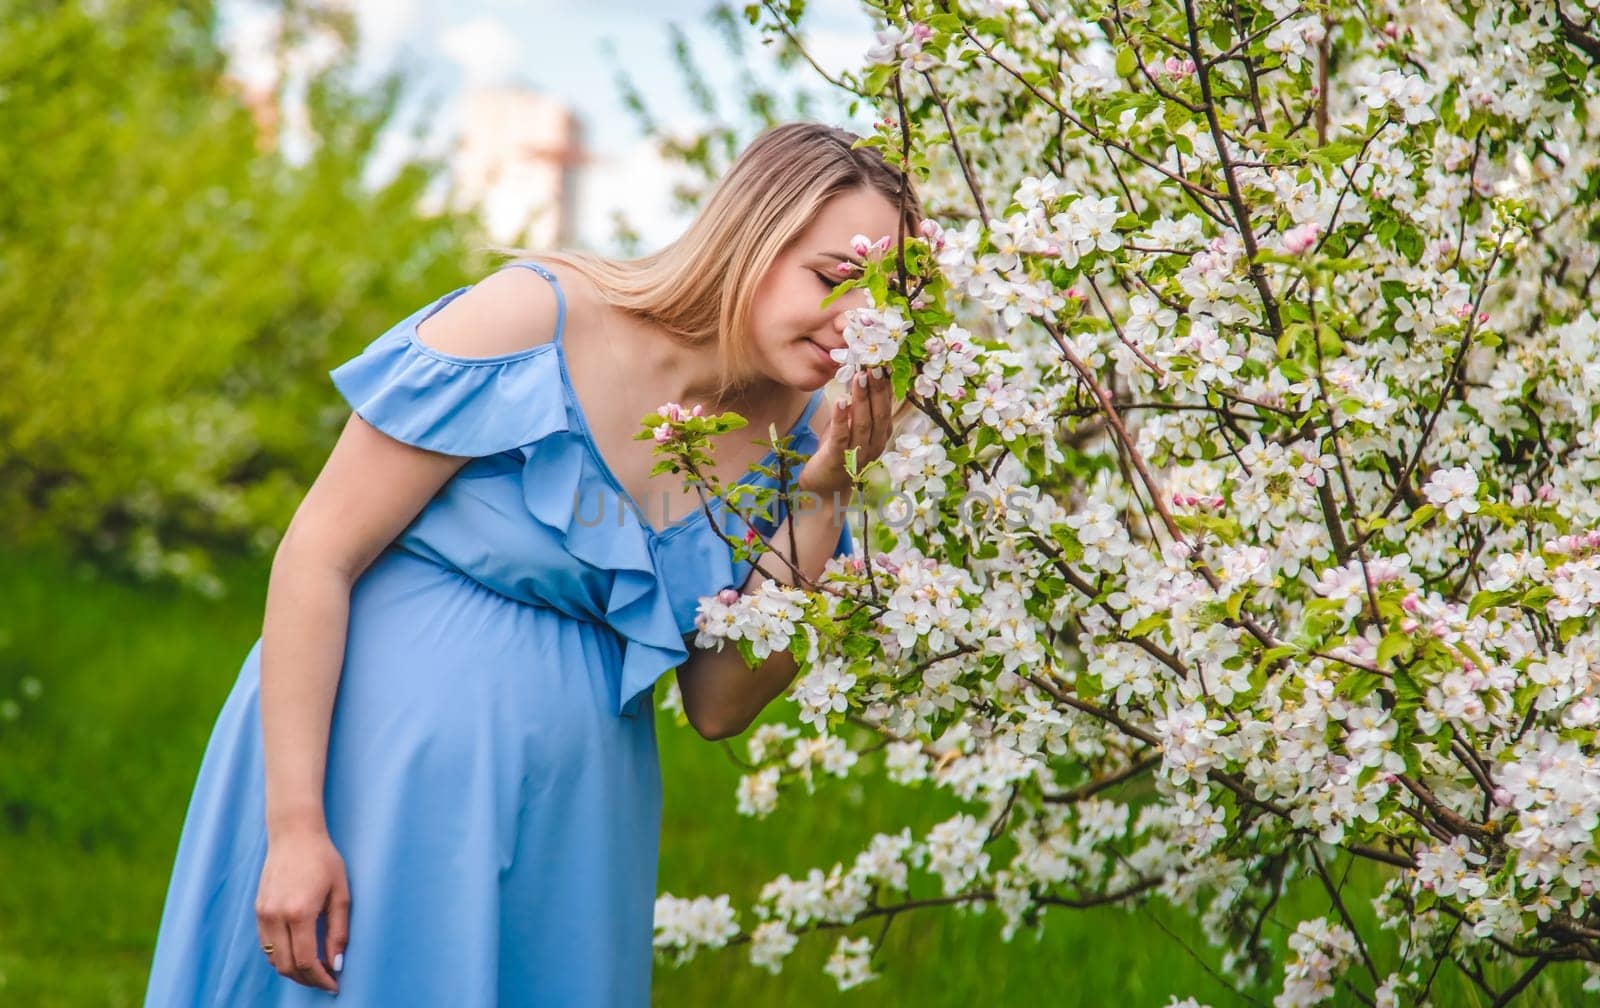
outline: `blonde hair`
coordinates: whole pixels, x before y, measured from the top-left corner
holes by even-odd
[[[750,362],[751,311],[757,286],[778,256],[812,222],[827,199],[865,187],[880,193],[901,208],[905,234],[915,235],[923,212],[902,171],[888,164],[876,148],[852,146],[862,138],[846,130],[817,123],[793,122],[768,128],[743,150],[681,236],[658,251],[633,259],[615,259],[588,252],[503,250],[509,254],[564,265],[587,279],[603,301],[662,328],[685,347],[717,346],[720,375],[718,402],[741,387],[735,376],[748,373]]]

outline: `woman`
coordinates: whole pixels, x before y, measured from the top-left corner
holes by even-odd
[[[148,1007],[307,1005],[338,991],[357,1005],[642,1005],[648,1002],[661,794],[652,703],[656,678],[675,667],[687,718],[706,739],[738,734],[793,678],[793,658],[778,653],[752,673],[732,648],[704,652],[691,647],[697,599],[726,588],[752,590],[759,578],[715,533],[743,534],[743,522],[715,497],[706,509],[673,473],[652,476],[651,444],[633,438],[642,417],[669,400],[740,412],[752,422],[719,446],[715,476],[755,482],[770,423],[808,455],[798,486],[847,504],[846,447],[876,459],[892,432],[889,380],[877,376],[821,407],[855,291],[822,308],[819,302],[850,268],[852,236],[914,232],[919,214],[898,173],[845,131],[799,122],[769,129],[744,152],[679,241],[633,262],[559,253],[513,264],[421,308],[330,374],[354,412],[287,530],[273,562],[262,635],[248,654],[209,742],[179,845],[146,996]],[[802,574],[811,578],[852,544],[840,510],[828,505],[757,523],[769,540],[787,545],[791,522]]]

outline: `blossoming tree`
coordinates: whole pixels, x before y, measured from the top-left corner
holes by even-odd
[[[918,234],[859,240],[872,308],[855,312],[841,369],[886,366],[917,412],[859,479],[858,557],[832,561],[819,583],[702,599],[700,645],[739,647],[751,662],[786,646],[799,658],[795,722],[753,731],[739,808],[765,816],[798,778],[871,772],[948,789],[972,807],[925,833],[878,834],[853,862],[768,883],[743,926],[729,899],[660,897],[656,945],[670,955],[745,942],[752,962],[776,971],[802,934],[928,905],[998,908],[1007,938],[1052,908],[1161,899],[1193,911],[1215,948],[1218,974],[1275,992],[1275,1005],[1427,1003],[1441,969],[1457,971],[1491,1003],[1509,1003],[1553,963],[1599,964],[1600,677],[1600,329],[1590,302],[1600,264],[1600,38],[1597,0],[1486,0],[1473,4],[1267,0],[905,1],[872,7],[883,29],[857,72],[833,78],[882,117],[870,142],[911,172],[931,219]],[[705,438],[741,421],[670,409],[648,420],[672,464],[704,480]],[[1319,888],[1316,912],[1275,947],[1262,925],[1293,878]],[[844,988],[871,978],[871,938],[840,938],[828,970]],[[764,33],[800,46],[802,4],[767,2],[746,11]],[[729,540],[771,568],[784,546]],[[1351,866],[1379,895],[1352,907]],[[937,880],[939,899],[912,900],[916,879]]]

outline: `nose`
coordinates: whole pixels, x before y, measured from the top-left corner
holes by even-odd
[[[858,289],[847,292],[833,303],[834,314],[832,320],[836,332],[843,333],[846,326],[847,313],[853,309],[866,306],[867,302],[866,292]]]

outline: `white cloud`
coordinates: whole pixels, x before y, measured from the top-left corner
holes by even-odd
[[[503,83],[520,61],[519,45],[510,29],[500,19],[486,15],[480,15],[446,30],[440,38],[440,49],[460,67],[469,85]]]
[[[601,157],[587,168],[582,181],[577,232],[583,244],[601,251],[611,251],[612,212],[620,210],[640,236],[641,251],[651,251],[678,237],[689,220],[687,215],[673,210],[671,193],[674,183],[684,176],[684,169],[661,158],[651,142],[640,140],[615,155]]]
[[[276,76],[275,63],[272,53],[272,43],[276,30],[277,18],[273,12],[252,5],[236,4],[224,9],[220,35],[229,58],[229,72],[239,79],[255,86],[269,86]]]
[[[830,74],[836,76],[843,70],[860,71],[864,65],[866,52],[874,43],[874,36],[864,23],[859,29],[837,28],[807,29],[802,39],[806,50],[819,65]]]
[[[355,11],[358,23],[359,43],[363,60],[378,65],[387,65],[396,59],[418,26],[420,12],[417,0],[349,0],[349,4]]]

